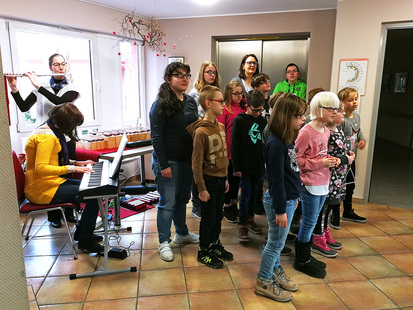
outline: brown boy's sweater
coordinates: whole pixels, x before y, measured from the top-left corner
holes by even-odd
[[[206,190],[203,174],[218,177],[226,177],[227,173],[228,163],[225,132],[225,126],[216,120],[214,123],[200,119],[188,126],[187,129],[193,138],[192,168],[194,177],[195,184],[197,185],[199,192]]]

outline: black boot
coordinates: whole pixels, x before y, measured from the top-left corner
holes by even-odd
[[[324,278],[326,275],[326,270],[322,268],[318,267],[314,259],[312,259],[310,249],[311,241],[306,243],[302,243],[296,240],[295,245],[295,255],[296,255],[294,263],[294,268],[299,271],[304,273],[312,277],[319,278]]]

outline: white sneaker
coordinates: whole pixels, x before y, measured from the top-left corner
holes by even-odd
[[[159,244],[158,247],[158,251],[160,255],[160,258],[165,261],[172,261],[174,260],[174,256],[169,243],[170,242],[166,241],[164,242]]]
[[[178,244],[183,243],[199,243],[199,235],[190,232],[186,235],[181,235],[175,234],[175,236],[173,240],[173,242]]]

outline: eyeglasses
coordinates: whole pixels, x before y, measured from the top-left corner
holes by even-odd
[[[217,76],[218,72],[217,74],[217,71],[204,71],[204,73],[206,73],[211,76],[213,76],[211,75]]]
[[[220,102],[221,105],[225,103],[224,102],[223,99],[210,99],[208,100],[213,101]]]
[[[236,93],[232,93],[232,95],[237,96],[241,96],[244,94],[241,92],[234,92]]]
[[[288,74],[294,74],[298,72],[297,70],[290,70],[285,72]]]
[[[272,81],[269,79],[267,80],[263,80],[265,81],[260,82],[260,85],[269,83]]]
[[[191,74],[175,73],[176,74],[172,74],[172,76],[175,76],[179,79],[184,79],[186,77],[188,80],[191,79],[192,74],[191,76]]]
[[[317,107],[322,108],[326,110],[331,113],[333,112],[337,112],[342,109],[330,107],[319,106]]]
[[[294,114],[294,116],[298,118],[302,118],[304,115],[304,113],[300,113],[298,114]]]
[[[62,67],[66,67],[67,63],[65,62],[59,63],[55,62],[57,63],[53,63],[52,65],[57,68],[57,67],[61,66]]]
[[[248,65],[254,66],[258,65],[258,62],[252,61],[249,61],[247,62],[244,63]]]
[[[264,108],[258,109],[253,109],[250,107],[249,107],[252,112],[255,113],[260,113],[264,111],[265,109]]]

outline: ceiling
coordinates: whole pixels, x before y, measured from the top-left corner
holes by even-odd
[[[159,19],[174,18],[183,18],[213,16],[218,16],[239,15],[280,12],[295,11],[329,9],[336,9],[338,0],[78,0],[80,1],[111,8],[125,12],[130,13],[134,11],[135,15],[149,18],[154,17]]]

